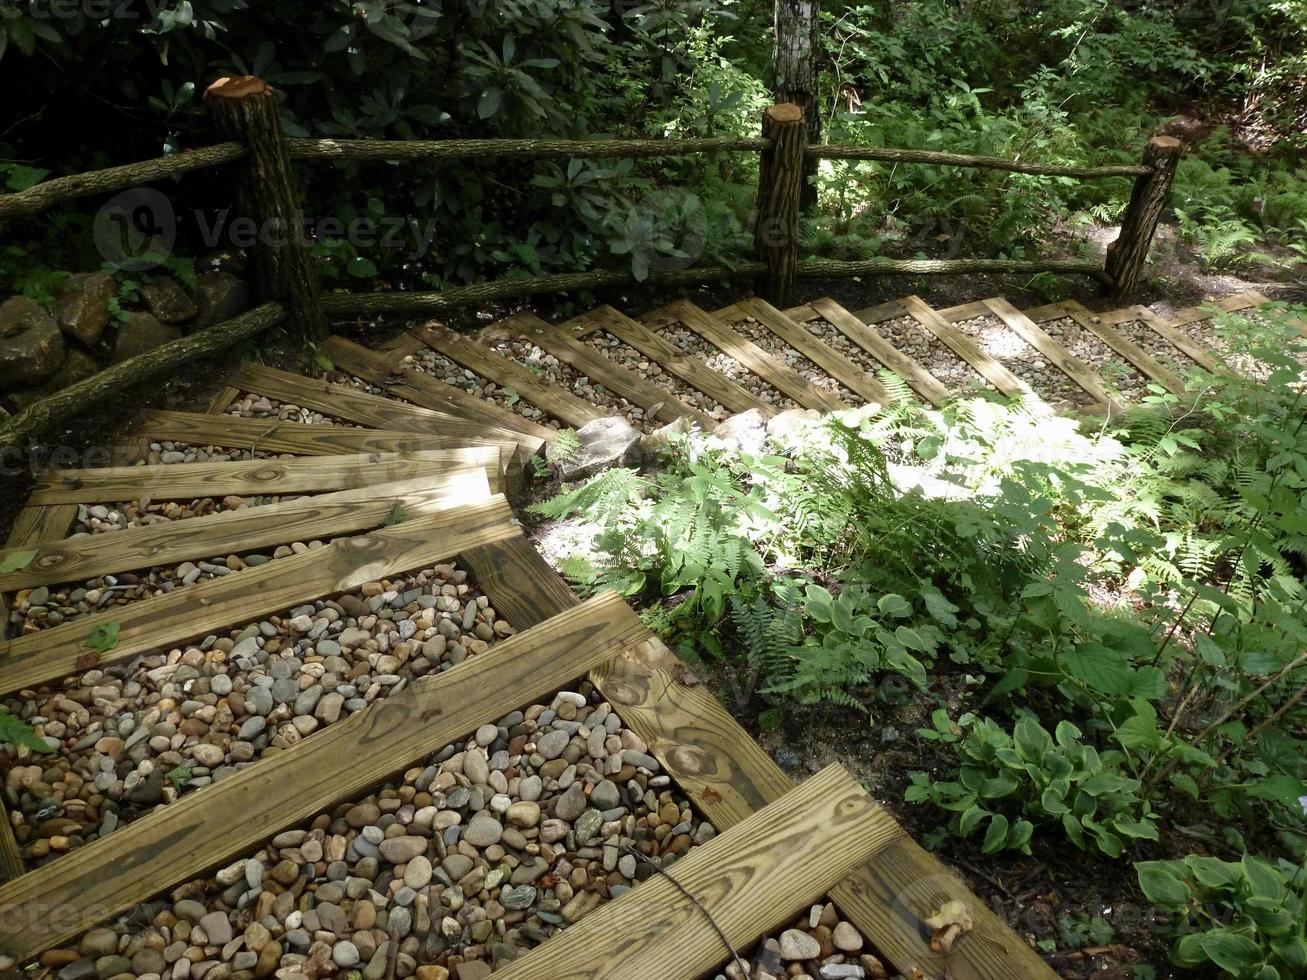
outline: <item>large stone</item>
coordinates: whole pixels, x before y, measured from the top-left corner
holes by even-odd
[[[133,357],[150,351],[164,344],[180,338],[182,334],[178,328],[170,324],[165,324],[149,313],[137,312],[130,315],[128,319],[120,326],[112,357],[113,363],[118,363]]]
[[[720,423],[712,432],[712,441],[727,448],[753,456],[759,456],[763,452],[767,436],[766,422],[761,412],[757,409],[750,410],[732,415]]]
[[[18,409],[22,409],[35,402],[97,373],[100,369],[99,363],[88,354],[75,348],[70,348],[58,370],[40,386],[13,392],[10,397]]]
[[[0,389],[5,391],[41,383],[51,377],[62,364],[65,354],[64,340],[54,320],[34,300],[21,296],[13,296],[0,306]]]
[[[169,278],[164,278],[142,284],[139,288],[140,297],[147,309],[155,318],[164,323],[179,323],[190,319],[198,313],[197,305],[179,284]]]
[[[195,301],[198,311],[186,328],[192,331],[202,329],[233,318],[249,309],[252,303],[252,293],[247,283],[237,276],[225,271],[206,272],[199,276],[194,294]]]
[[[55,307],[55,319],[62,332],[89,348],[99,340],[109,322],[110,302],[118,293],[118,285],[111,275],[103,272],[74,274],[69,280]]]
[[[793,408],[781,412],[766,422],[766,432],[775,441],[786,447],[797,445],[805,440],[812,426],[820,424],[822,417],[821,413],[813,409]]]
[[[560,475],[565,479],[577,479],[590,476],[612,466],[637,464],[641,459],[640,447],[641,433],[623,418],[614,416],[593,420],[576,431],[579,449],[567,458],[558,461]]]

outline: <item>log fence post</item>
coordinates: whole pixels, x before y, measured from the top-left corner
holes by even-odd
[[[768,268],[755,287],[761,295],[774,305],[785,307],[793,305],[798,265],[799,237],[799,219],[804,181],[805,150],[807,145],[803,108],[791,103],[780,103],[769,107],[763,111],[762,136],[770,143],[761,155],[754,235],[756,255]]]
[[[1106,271],[1113,283],[1113,299],[1126,303],[1131,297],[1143,272],[1154,235],[1162,213],[1166,206],[1177,168],[1184,152],[1184,143],[1172,136],[1156,135],[1151,138],[1145,148],[1141,164],[1151,168],[1151,173],[1136,177],[1130,200],[1123,217],[1118,238],[1107,247]]]
[[[254,76],[222,77],[207,88],[204,98],[220,137],[245,143],[249,151],[247,159],[236,163],[235,197],[240,214],[256,225],[250,252],[255,289],[261,299],[284,303],[292,326],[309,339],[324,338],[329,330],[321,302],[317,272],[308,249],[289,152],[282,135],[275,93],[265,81]]]

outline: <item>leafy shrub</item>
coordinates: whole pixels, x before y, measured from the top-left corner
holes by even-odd
[[[940,782],[923,772],[912,773],[912,784],[904,796],[910,802],[928,802],[953,813],[948,829],[959,836],[968,838],[985,827],[981,851],[987,853],[1013,848],[1028,853],[1035,824],[1059,823],[1069,840],[1083,850],[1096,850],[1109,857],[1120,857],[1131,840],[1158,840],[1156,816],[1140,793],[1140,780],[1124,775],[1127,759],[1123,753],[1112,750],[1101,753],[1083,740],[1081,731],[1068,721],[1059,722],[1052,736],[1029,714],[1019,719],[1010,734],[993,720],[967,715],[954,726],[942,709],[933,716],[934,729],[920,729],[920,736],[935,740],[946,737],[956,742],[960,765],[956,782]]]
[[[1150,902],[1174,914],[1173,931],[1178,935],[1170,953],[1175,964],[1187,967],[1215,966],[1230,975],[1245,980],[1276,980],[1305,975],[1307,962],[1307,868],[1282,860],[1272,861],[1246,854],[1240,861],[1226,861],[1210,856],[1190,855],[1181,860],[1141,862],[1135,865],[1140,887]]]

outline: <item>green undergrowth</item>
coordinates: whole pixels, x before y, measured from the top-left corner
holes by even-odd
[[[1177,963],[1193,966],[1202,958],[1248,978],[1289,977],[1305,965],[1301,916],[1288,928],[1263,906],[1271,871],[1219,888],[1203,880],[1162,900],[1154,862],[1177,859],[1201,841],[1200,859],[1234,860],[1250,850],[1285,879],[1276,894],[1301,896],[1307,877],[1307,623],[1303,577],[1307,540],[1307,408],[1296,386],[1307,344],[1287,322],[1292,311],[1271,308],[1264,327],[1224,314],[1216,328],[1270,372],[1264,383],[1191,371],[1183,398],[1156,388],[1123,422],[1072,421],[1036,401],[963,400],[938,411],[923,409],[888,375],[899,397],[886,408],[838,413],[750,454],[712,437],[691,435],[670,446],[660,470],[615,469],[536,507],[548,518],[585,517],[596,528],[591,555],[568,559],[563,570],[581,589],[614,588],[635,600],[648,622],[688,659],[728,673],[753,699],[764,727],[823,703],[876,725],[887,685],[908,690],[934,713],[919,737],[939,750],[934,766],[912,778],[906,800],[938,811],[937,841],[954,834],[986,853],[1072,845],[1099,860],[1139,860],[1143,892],[1171,915]]]

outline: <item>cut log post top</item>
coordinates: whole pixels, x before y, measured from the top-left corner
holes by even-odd
[[[241,100],[253,95],[265,95],[274,91],[268,83],[257,76],[247,75],[243,76],[225,76],[218,79],[206,88],[203,98],[207,103],[222,99]]]
[[[761,156],[754,235],[756,256],[766,264],[767,270],[757,283],[758,291],[773,304],[782,307],[792,305],[798,262],[798,226],[803,183],[804,155],[806,144],[803,107],[792,103],[778,103],[763,110],[762,135],[770,143]]]

